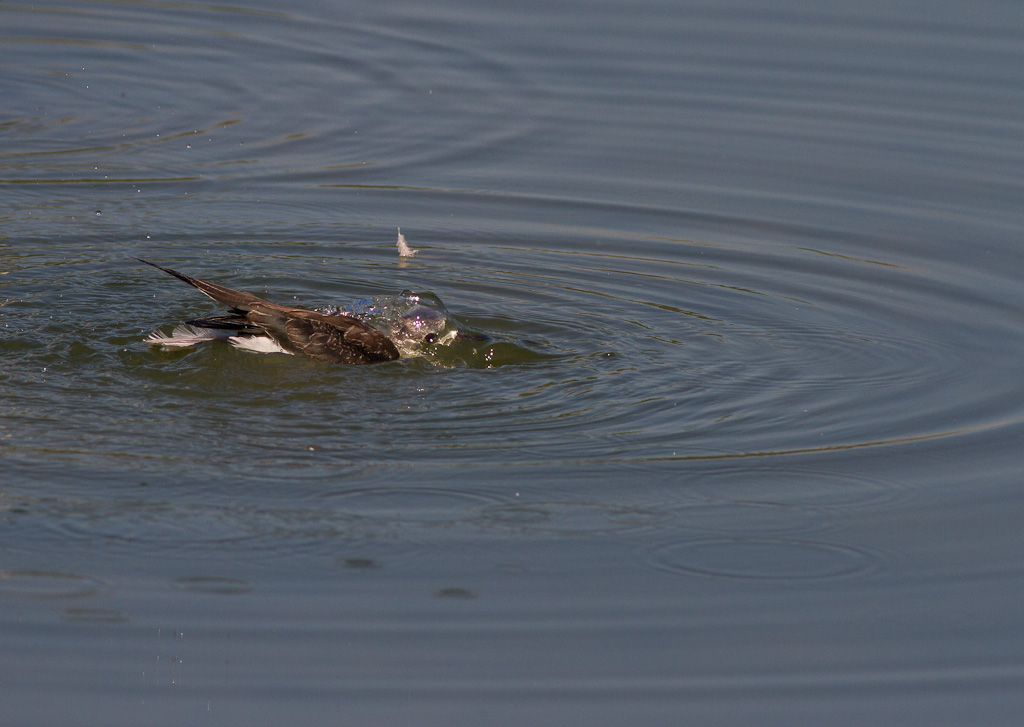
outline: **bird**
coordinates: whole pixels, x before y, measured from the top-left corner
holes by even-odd
[[[186,275],[174,270],[140,258],[134,258],[194,287],[215,301],[228,307],[230,314],[186,321],[189,327],[177,327],[171,337],[157,332],[146,339],[147,343],[171,347],[191,346],[205,341],[225,339],[237,347],[260,352],[280,352],[305,356],[316,361],[340,364],[376,364],[400,359],[401,354],[396,344],[383,333],[357,318],[339,313],[327,313],[295,306],[281,305],[252,294]]]

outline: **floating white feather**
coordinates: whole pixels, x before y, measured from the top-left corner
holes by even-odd
[[[400,227],[398,229],[397,245],[400,258],[410,258],[416,254],[419,250],[414,250],[409,247],[404,236],[401,232]]]

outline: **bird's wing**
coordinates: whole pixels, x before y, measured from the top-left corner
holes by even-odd
[[[262,328],[285,349],[304,354],[318,361],[348,364],[370,364],[398,359],[401,355],[392,341],[379,331],[356,319],[345,316],[330,316],[299,308],[287,308],[281,311],[279,305],[269,310],[259,305],[247,314],[248,320]]]

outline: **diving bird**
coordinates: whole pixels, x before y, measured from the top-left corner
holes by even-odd
[[[212,340],[225,340],[237,347],[260,352],[279,352],[302,355],[323,362],[347,364],[372,364],[395,360],[401,357],[400,349],[386,334],[353,316],[338,312],[325,312],[274,303],[252,294],[188,276],[157,264],[136,258],[141,262],[163,271],[196,288],[209,297],[229,308],[229,314],[187,321],[187,327],[178,327],[171,336],[156,332],[145,340],[149,343],[169,347],[185,347]],[[433,323],[424,312],[412,316],[413,329],[431,329]],[[424,330],[424,336],[433,334]]]

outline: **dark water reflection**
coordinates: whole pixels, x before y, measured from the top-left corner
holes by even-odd
[[[513,8],[403,3],[369,7],[311,1],[299,6],[70,2],[0,7],[0,613],[0,679],[11,724],[352,723],[476,724],[773,723],[1010,724],[1024,706],[1024,643],[1019,634],[1022,406],[1021,222],[1022,12],[1008,3],[869,3],[843,9],[606,2]],[[200,295],[138,263],[136,256],[296,306],[338,305],[404,290],[432,291],[474,337],[442,356],[344,368],[216,346],[168,352],[141,343],[154,328],[217,311]],[[399,225],[419,254],[400,262],[394,244]]]

